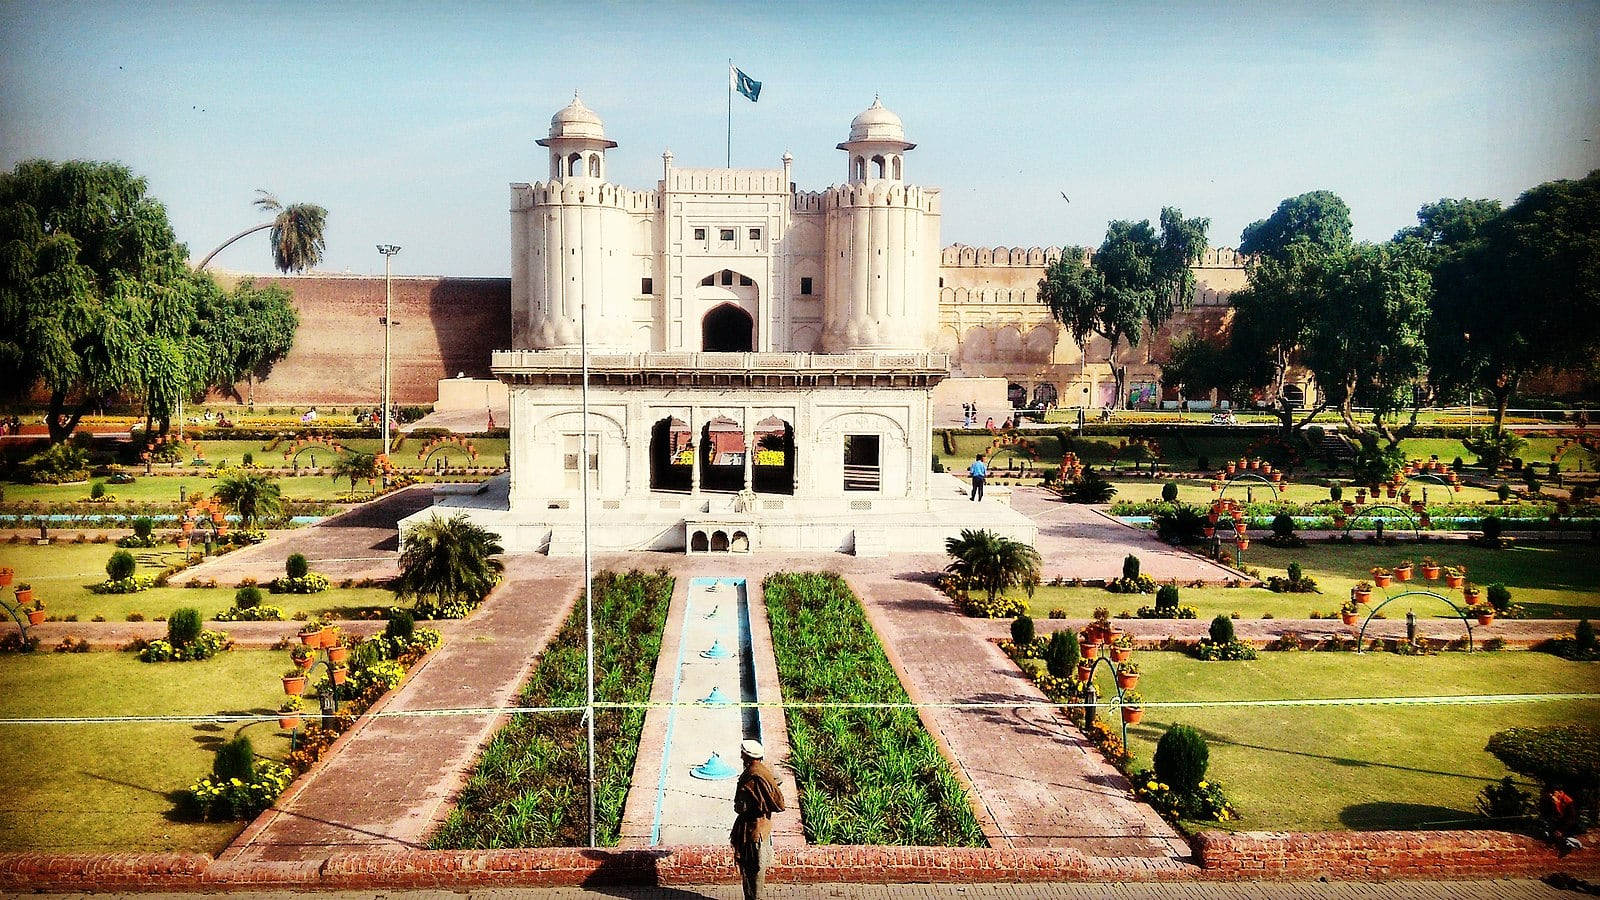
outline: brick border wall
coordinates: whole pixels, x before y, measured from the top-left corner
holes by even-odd
[[[793,883],[978,883],[1220,880],[1233,881],[1332,879],[1361,881],[1483,878],[1539,875],[1551,872],[1600,873],[1600,852],[1590,848],[1561,859],[1545,845],[1526,836],[1494,831],[1413,832],[1243,833],[1204,832],[1196,838],[1198,866],[1152,866],[1149,860],[1089,857],[1076,850],[909,847],[817,846],[778,850],[770,881]],[[215,860],[201,853],[62,855],[31,853],[0,855],[0,891],[160,890],[197,891],[224,888],[344,889],[461,888],[598,884],[685,885],[735,882],[737,875],[728,847],[680,847],[667,850],[595,850],[560,848],[476,851],[416,851],[338,854],[320,861],[275,863]]]

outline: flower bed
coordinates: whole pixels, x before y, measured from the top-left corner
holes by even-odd
[[[588,844],[585,737],[579,714],[561,713],[516,715],[487,745],[450,815],[430,842],[435,849],[478,849],[511,847],[584,846]],[[648,700],[674,580],[663,571],[647,574],[636,571],[623,575],[607,572],[596,575],[593,586],[596,699],[603,702],[642,703]],[[597,833],[600,844],[615,846],[645,716],[643,708],[597,711],[595,724],[597,752]],[[579,707],[585,702],[584,609],[579,603],[544,652],[520,698],[521,705],[537,707]]]
[[[961,784],[912,709],[834,709],[794,708],[787,713],[791,761],[800,791],[799,803],[806,837],[813,844],[902,844],[979,847],[986,843]],[[769,576],[764,585],[781,685],[785,701],[899,703],[910,702],[853,593],[836,574],[784,574]]]
[[[322,724],[307,724],[296,747],[286,759],[290,768],[296,775],[306,772],[353,722],[387,692],[402,683],[407,672],[442,640],[438,632],[418,628],[407,638],[390,637],[380,633],[355,644],[351,652],[354,666],[342,694],[347,700],[325,728]],[[324,675],[308,694],[317,695],[330,685]]]

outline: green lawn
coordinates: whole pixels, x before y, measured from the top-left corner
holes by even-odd
[[[1157,740],[1169,724],[1180,722],[1200,728],[1210,742],[1210,776],[1223,782],[1244,816],[1234,827],[1247,830],[1305,830],[1470,827],[1476,794],[1488,783],[1509,773],[1484,748],[1490,734],[1503,728],[1600,719],[1600,700],[1501,705],[1147,709],[1143,722],[1129,729],[1130,748],[1138,765],[1147,765]],[[1143,675],[1138,688],[1147,701],[1219,699],[1334,698],[1600,691],[1600,664],[1568,662],[1543,653],[1505,651],[1492,653],[1447,653],[1425,658],[1381,653],[1267,653],[1251,662],[1202,662],[1179,653],[1136,653]]]
[[[1277,594],[1262,588],[1180,587],[1180,602],[1197,607],[1200,619],[1237,612],[1244,618],[1259,618],[1268,613],[1277,618],[1305,618],[1312,610],[1335,614],[1357,581],[1370,580],[1370,568],[1381,565],[1388,568],[1407,558],[1419,563],[1424,555],[1431,555],[1443,564],[1467,566],[1469,579],[1482,586],[1500,580],[1511,589],[1514,600],[1538,618],[1571,618],[1600,616],[1600,567],[1594,566],[1592,548],[1566,545],[1523,546],[1497,551],[1452,541],[1388,547],[1356,543],[1315,542],[1298,549],[1278,549],[1256,539],[1244,556],[1244,565],[1261,570],[1262,577],[1285,574],[1289,562],[1299,562],[1304,572],[1318,581],[1321,594]],[[1094,587],[1039,587],[1029,602],[1031,616],[1042,617],[1059,607],[1075,618],[1088,618],[1096,607],[1105,606],[1114,615],[1153,603],[1153,596],[1116,594]],[[1459,601],[1459,592],[1446,588],[1443,581],[1427,582],[1419,576],[1410,585],[1432,590]],[[1447,613],[1442,605],[1419,599],[1413,607],[1419,615]],[[1404,601],[1384,611],[1393,618],[1405,616]],[[1027,598],[1014,590],[1011,595]]]
[[[238,733],[250,736],[259,755],[281,760],[287,753],[287,739],[274,722],[251,724],[146,724],[0,725],[0,846],[17,851],[220,851],[245,824],[180,822],[174,815],[174,795],[210,771],[213,748]],[[126,653],[0,655],[0,717],[273,713],[281,699],[280,671],[286,666],[287,654],[263,651],[230,651],[205,662],[147,664]]]
[[[1322,485],[1290,482],[1288,491],[1276,494],[1264,485],[1258,485],[1251,489],[1242,484],[1227,489],[1227,497],[1243,503],[1252,498],[1256,503],[1270,503],[1275,499],[1296,503],[1314,503],[1331,501],[1329,487]],[[1161,500],[1162,489],[1167,480],[1117,478],[1112,480],[1118,491],[1115,500],[1134,502]],[[1465,485],[1460,493],[1438,486],[1429,486],[1428,497],[1430,504],[1483,503],[1497,499],[1495,492]],[[1177,480],[1179,488],[1179,502],[1208,508],[1221,494],[1210,489],[1211,481]],[[1344,498],[1354,500],[1354,491],[1346,488]],[[1421,485],[1414,490],[1414,499],[1421,499]]]
[[[47,612],[56,617],[75,615],[85,622],[98,615],[112,621],[123,621],[130,612],[140,612],[147,618],[166,615],[178,607],[193,606],[208,618],[233,606],[234,588],[182,588],[190,576],[182,572],[173,579],[175,585],[131,594],[95,594],[88,588],[105,580],[105,564],[116,545],[59,543],[45,547],[23,544],[0,544],[0,564],[15,568],[15,581],[32,583],[35,598],[45,603]],[[394,604],[393,593],[383,588],[333,588],[318,594],[268,594],[263,602],[283,607],[286,616],[302,610],[310,612],[330,611],[337,617],[352,617],[359,608],[376,606],[385,608]],[[141,573],[157,573],[182,555],[172,544],[144,550],[133,550]]]
[[[212,469],[197,469],[183,476],[163,476],[145,477],[135,472],[136,481],[131,484],[106,484],[107,494],[119,502],[170,503],[176,513],[181,490],[191,497],[197,493],[208,497],[215,488],[217,471]],[[363,483],[353,495],[348,480],[334,481],[330,474],[273,477],[286,500],[344,503],[369,500],[373,491]],[[89,483],[65,484],[21,484],[5,483],[4,500],[11,506],[33,501],[52,505],[89,501],[91,487]],[[418,480],[429,482],[438,480],[461,481],[466,476],[425,476]],[[77,512],[92,511],[78,507]]]

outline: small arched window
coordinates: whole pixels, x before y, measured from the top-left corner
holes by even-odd
[[[873,157],[872,161],[873,165],[874,177],[881,179],[886,177],[886,164],[883,156],[879,155]]]
[[[897,156],[892,157],[892,176],[894,180],[902,180],[902,164],[901,157]]]
[[[589,157],[589,176],[597,178],[601,176],[600,158],[598,154],[594,154]]]
[[[856,157],[855,162],[855,180],[865,180],[866,176],[866,164],[864,158],[860,157]]]
[[[583,163],[581,154],[574,152],[568,157],[568,170],[567,174],[570,176],[583,176]]]

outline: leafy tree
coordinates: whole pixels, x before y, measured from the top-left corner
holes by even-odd
[[[1163,734],[1153,755],[1153,765],[1158,778],[1178,792],[1193,792],[1204,778],[1209,763],[1209,751],[1205,739],[1191,726],[1174,724]]]
[[[65,440],[86,411],[101,406],[124,391],[141,391],[152,377],[171,378],[171,367],[162,366],[144,376],[147,362],[161,363],[168,350],[148,335],[149,324],[172,311],[171,301],[189,277],[183,264],[184,248],[177,243],[163,206],[146,194],[146,182],[117,164],[79,161],[60,164],[30,159],[0,177],[0,386],[10,399],[25,399],[41,387],[48,396],[46,419],[53,444]]]
[[[1434,319],[1430,334],[1434,350],[1436,380],[1446,388],[1484,389],[1495,400],[1495,433],[1501,432],[1506,408],[1525,377],[1540,370],[1589,367],[1600,352],[1600,336],[1581,323],[1600,320],[1600,173],[1599,169],[1582,179],[1546,182],[1526,192],[1499,216],[1479,223],[1483,210],[1456,211],[1454,235],[1468,232],[1468,225],[1478,225],[1477,235],[1459,238],[1465,245],[1439,263],[1433,307]]]
[[[108,578],[114,581],[118,581],[128,578],[134,574],[137,565],[135,557],[126,550],[118,550],[111,554],[105,567]]]
[[[963,529],[959,537],[947,538],[947,553],[954,559],[945,570],[964,581],[966,585],[984,590],[991,603],[1006,589],[1013,586],[1022,587],[1031,597],[1040,580],[1041,558],[1033,547],[987,530]]]
[[[1339,196],[1329,191],[1319,190],[1284,199],[1271,216],[1246,226],[1242,233],[1239,249],[1241,253],[1279,259],[1286,259],[1294,245],[1308,245],[1315,255],[1338,252],[1350,247],[1352,226],[1349,207]]]
[[[264,475],[237,469],[230,469],[220,476],[213,493],[217,498],[235,510],[240,517],[242,527],[250,528],[261,519],[275,517],[282,511],[281,487],[276,480]]]
[[[1477,240],[1486,225],[1501,214],[1502,206],[1497,199],[1457,199],[1443,198],[1435,202],[1424,204],[1417,213],[1418,224],[1400,229],[1394,237],[1395,242],[1417,241],[1430,249],[1445,255],[1464,248]]]
[[[174,610],[168,617],[168,642],[175,648],[187,646],[196,640],[201,634],[203,621],[198,609],[189,607]]]
[[[246,278],[225,294],[219,289],[201,291],[198,297],[196,335],[210,348],[202,363],[205,386],[231,393],[237,399],[253,400],[253,388],[256,381],[267,376],[276,362],[282,359],[292,347],[299,320],[290,293],[276,286],[257,287],[253,279]],[[243,380],[249,383],[250,397],[240,398],[234,386]]]
[[[1081,657],[1081,649],[1075,632],[1071,628],[1059,630],[1053,633],[1046,647],[1045,658],[1047,670],[1050,674],[1059,678],[1069,677],[1078,664]]]
[[[443,607],[455,602],[477,603],[482,601],[498,582],[504,564],[495,557],[504,551],[494,534],[474,524],[462,514],[449,518],[433,517],[408,529],[403,536],[399,574],[392,586],[399,598],[432,599],[432,606]]]
[[[1148,220],[1109,222],[1104,241],[1090,260],[1082,247],[1065,248],[1060,258],[1048,267],[1039,284],[1040,300],[1050,308],[1052,316],[1066,327],[1082,350],[1096,334],[1107,341],[1106,360],[1112,370],[1119,403],[1125,403],[1126,366],[1117,364],[1117,354],[1124,341],[1135,348],[1143,339],[1146,328],[1160,328],[1178,308],[1187,308],[1192,300],[1195,282],[1191,267],[1206,250],[1209,219],[1184,219],[1180,210],[1170,207],[1162,209],[1159,233]]]
[[[332,475],[335,482],[342,478],[350,480],[352,494],[356,489],[357,481],[375,479],[379,473],[375,455],[357,452],[353,452],[341,456],[334,465]]]
[[[1185,397],[1198,398],[1215,389],[1225,397],[1237,396],[1250,386],[1250,379],[1237,364],[1240,360],[1226,344],[1208,340],[1197,333],[1189,332],[1178,337],[1169,347],[1167,361],[1160,363],[1163,384],[1177,388]]]
[[[209,253],[196,268],[202,271],[219,252],[243,237],[270,228],[274,266],[281,272],[300,272],[319,264],[325,251],[324,232],[328,210],[313,204],[293,204],[285,207],[276,196],[264,190],[258,190],[254,204],[257,208],[274,214],[273,219],[240,232]]]

